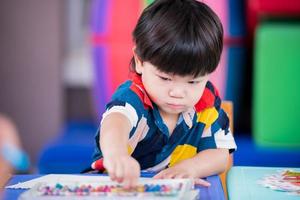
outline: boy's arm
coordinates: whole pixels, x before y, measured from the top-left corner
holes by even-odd
[[[162,179],[169,178],[200,178],[205,177],[223,172],[226,168],[229,156],[229,152],[228,149],[223,149],[211,149],[203,150],[193,157],[182,161],[172,167],[166,169],[157,174],[154,178],[164,178]]]
[[[196,177],[200,177],[199,178],[221,173],[225,171],[226,169],[229,157],[229,150],[220,148],[221,149],[210,149],[204,150],[200,152],[195,156],[192,158],[188,160],[185,161],[190,162],[191,170],[193,170]]]
[[[100,147],[103,155],[104,163],[103,163],[112,180],[115,180],[119,182],[124,182],[124,186],[130,187],[136,185],[138,178],[140,174],[140,167],[137,161],[128,154],[128,144],[129,134],[131,129],[131,125],[129,119],[124,115],[120,113],[114,112],[116,113],[111,113],[107,116],[106,116],[101,125],[100,133]]]
[[[130,128],[130,122],[128,118],[127,120],[127,117],[120,113],[114,112],[116,113],[110,113],[103,121],[101,125],[100,133],[100,141],[99,141],[102,153],[103,153],[103,157],[106,157],[115,154],[128,154],[127,151],[127,144],[129,136]]]

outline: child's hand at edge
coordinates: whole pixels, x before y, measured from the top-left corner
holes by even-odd
[[[117,155],[110,157],[105,157],[104,161],[103,159],[103,164],[108,173],[110,177],[113,181],[117,181],[119,183],[123,183],[124,188],[129,188],[134,187],[137,185],[139,176],[140,176],[140,166],[138,162],[132,157],[129,155],[124,155],[116,156]]]
[[[193,165],[190,165],[184,161],[182,162],[181,162],[172,167],[165,169],[160,172],[153,177],[155,179],[166,179],[185,178],[189,178],[194,179],[194,183],[197,185],[208,187],[211,185],[209,182],[199,178],[200,177],[197,177],[195,172],[193,168],[192,170],[192,167],[187,167]]]

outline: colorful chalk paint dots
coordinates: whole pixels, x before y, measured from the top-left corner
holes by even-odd
[[[103,182],[74,182],[76,181],[69,182],[65,182],[39,183],[30,189],[20,195],[20,200],[26,200],[28,199],[33,200],[38,199],[42,200],[51,199],[86,199],[84,200],[93,199],[135,199],[139,198],[146,199],[167,199],[172,200],[183,199],[187,192],[191,191],[193,188],[193,182],[188,180],[182,180],[181,181],[177,180],[171,180],[167,181],[163,180],[156,180],[144,181],[140,182],[137,186],[129,188],[124,187],[120,184],[111,181]]]
[[[179,184],[174,187],[174,185],[156,184],[151,184],[139,185],[133,188],[127,189],[120,185],[101,185],[97,186],[87,185],[79,185],[71,186],[65,185],[58,183],[54,186],[43,186],[37,187],[37,193],[41,196],[130,196],[134,197],[155,196],[162,196],[160,197],[169,196],[174,196],[178,195],[178,193],[182,188],[182,184]]]

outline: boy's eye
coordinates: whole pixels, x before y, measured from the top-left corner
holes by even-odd
[[[170,81],[171,79],[167,77],[159,76],[159,78],[165,81]]]
[[[197,84],[201,81],[190,81],[187,83],[192,84]]]

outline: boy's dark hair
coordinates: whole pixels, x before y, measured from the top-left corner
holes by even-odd
[[[195,77],[205,75],[214,71],[218,65],[223,46],[223,30],[222,25],[218,17],[208,6],[201,2],[194,0],[156,0],[143,11],[133,32],[133,39],[136,45],[135,51],[138,57],[143,61],[147,61],[157,67],[160,71],[177,75],[192,75]],[[135,63],[132,57],[131,64],[131,69],[135,71]]]

